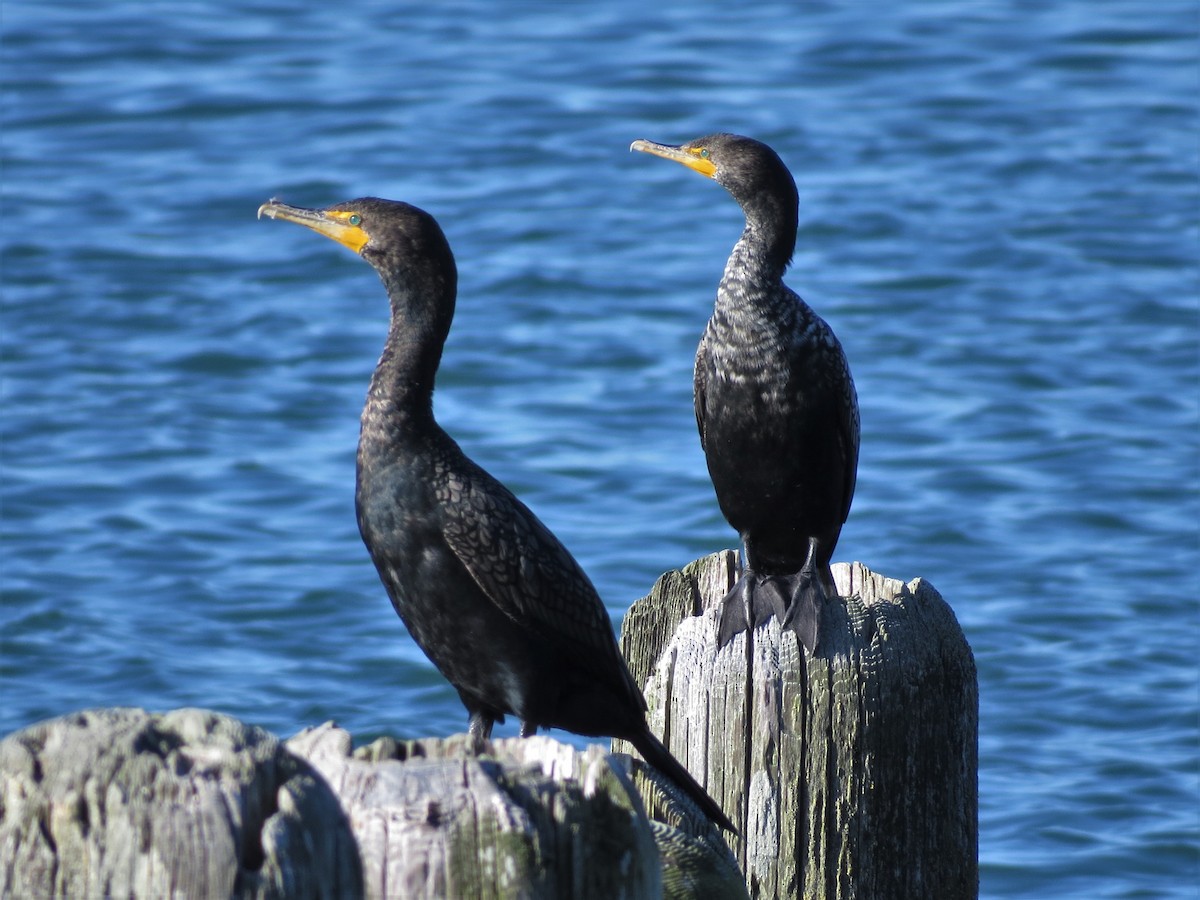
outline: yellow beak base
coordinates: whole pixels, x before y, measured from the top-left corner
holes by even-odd
[[[646,140],[636,140],[630,145],[630,150],[644,152],[677,162],[690,168],[709,178],[715,178],[716,168],[709,158],[701,154],[706,152],[702,148],[666,145]]]
[[[272,199],[260,206],[257,216],[294,222],[305,226],[347,247],[358,255],[369,241],[369,234],[359,225],[349,223],[354,212],[332,209],[326,210],[310,209],[291,206]]]

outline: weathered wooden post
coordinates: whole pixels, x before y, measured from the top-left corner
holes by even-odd
[[[18,898],[61,896],[304,898],[407,898],[484,897],[706,900],[746,897],[737,863],[714,826],[698,814],[674,784],[651,772],[641,779],[661,817],[651,822],[629,775],[639,767],[595,744],[582,752],[546,737],[495,741],[482,755],[469,750],[466,736],[399,742],[386,737],[352,752],[350,734],[328,723],[283,742],[264,731],[211,711],[187,709],[156,715],[136,708],[84,711],[31,726],[0,740],[0,896]]]
[[[139,709],[112,708],[86,711],[34,725],[0,740],[0,894],[15,898],[72,897],[356,897],[364,894],[357,845],[337,798],[310,765],[285,750],[278,739],[264,731],[210,711],[188,709],[153,715]]]
[[[496,741],[482,757],[467,751],[463,739],[379,742],[351,753],[349,734],[327,725],[286,742],[221,714],[196,709],[157,714],[127,709],[92,710],[32,726],[0,741],[0,890],[8,897],[59,895],[310,897],[447,895],[705,898],[751,896],[767,898],[970,898],[977,888],[977,693],[973,658],[951,610],[928,584],[887,580],[858,565],[833,567],[844,601],[828,604],[818,655],[810,657],[774,621],[716,651],[714,606],[734,581],[736,556],[726,551],[666,575],[626,616],[622,645],[636,677],[646,683],[653,724],[674,754],[698,776],[742,831],[732,856],[714,827],[663,776],[592,747],[583,754],[546,738]]]
[[[707,787],[741,831],[742,839],[730,838],[753,898],[936,898],[948,900],[977,897],[977,682],[973,655],[950,608],[930,585],[918,579],[907,584],[874,574],[859,563],[832,567],[843,600],[827,604],[818,654],[810,656],[774,620],[717,651],[715,606],[735,581],[737,555],[728,550],[662,576],[649,596],[635,603],[624,619],[622,648],[634,674],[646,688],[653,726],[670,749]]]
[[[597,743],[581,752],[545,736],[492,741],[482,757],[468,750],[467,736],[398,742],[386,737],[351,753],[349,734],[328,724],[302,733],[286,742],[289,750],[316,767],[338,797],[357,842],[368,897],[440,898],[445,897],[596,898],[605,900],[661,898],[713,900],[746,896],[731,852],[707,820],[668,815],[651,822],[628,773],[629,760],[609,754]],[[669,782],[666,804],[686,804],[680,813],[691,814],[690,802]]]

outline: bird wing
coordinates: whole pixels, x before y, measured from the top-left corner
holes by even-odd
[[[557,641],[568,641],[580,650],[580,662],[610,667],[614,656],[620,659],[608,613],[588,577],[569,552],[519,499],[475,464],[471,463],[448,478],[449,501],[443,505],[445,541],[482,591],[508,617]]]
[[[697,350],[694,367],[694,409],[702,450],[707,451],[706,442],[706,393],[710,367],[707,337],[701,339]]]
[[[826,321],[816,314],[794,291],[785,287],[785,291],[794,299],[796,309],[804,310],[805,324],[794,329],[799,339],[791,345],[791,372],[810,370],[813,364],[810,358],[812,339],[808,334],[813,327],[821,334],[817,342],[823,354],[816,364],[819,370],[829,373],[834,381],[821,391],[821,400],[815,410],[812,424],[824,431],[830,429],[838,445],[837,459],[842,461],[840,523],[844,524],[848,517],[856,485],[860,438],[860,417],[856,391],[848,362],[841,344]]]
[[[847,414],[842,416],[838,429],[838,438],[841,444],[842,457],[846,462],[843,478],[843,506],[840,519],[843,523],[847,520],[856,485],[860,438],[860,415],[855,388],[847,364],[845,378],[845,389],[847,395],[841,409],[848,410]]]
[[[840,371],[836,376],[841,395],[831,395],[828,410],[838,447],[838,457],[842,462],[842,500],[840,521],[844,523],[848,517],[856,485],[860,438],[860,416],[855,388],[849,366],[839,341],[830,333],[834,356],[826,364],[835,366],[840,362]]]

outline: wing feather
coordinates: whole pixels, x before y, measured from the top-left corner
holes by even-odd
[[[468,461],[449,477],[451,495],[455,500],[443,506],[443,531],[447,545],[490,601],[509,618],[559,644],[566,642],[578,649],[579,661],[610,669],[614,658],[619,656],[609,615],[589,578],[569,552],[519,499],[482,469]]]

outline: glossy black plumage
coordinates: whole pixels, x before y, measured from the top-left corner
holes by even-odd
[[[434,419],[432,404],[434,381],[455,308],[456,269],[452,251],[433,217],[408,204],[366,197],[318,210],[305,210],[270,201],[259,213],[304,224],[358,252],[380,275],[391,303],[391,321],[385,347],[373,374],[362,416],[357,462],[356,506],[360,532],[394,607],[417,643],[457,691],[470,716],[470,731],[478,743],[489,737],[494,722],[516,714],[526,736],[540,727],[557,727],[588,736],[614,736],[630,741],[649,762],[679,784],[714,822],[733,829],[724,813],[648,729],[644,699],[621,657],[607,613],[592,584],[570,553],[519,499],[466,456]]]
[[[743,541],[745,566],[741,578],[723,602],[720,629],[722,646],[739,632],[775,614],[813,652],[819,640],[821,612],[827,597],[837,596],[829,564],[854,494],[859,446],[859,415],[855,389],[843,350],[829,326],[782,280],[795,248],[799,198],[790,172],[772,149],[758,141],[731,134],[713,134],[676,147],[645,141],[634,142],[633,148],[685,164],[722,184],[745,211],[746,225],[725,266],[712,315],[698,347],[694,372],[695,412],[701,440],[720,507]]]

